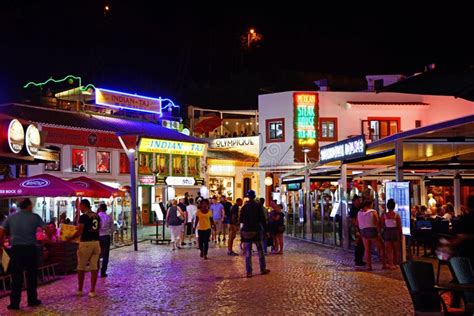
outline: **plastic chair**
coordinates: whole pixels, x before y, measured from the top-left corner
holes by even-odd
[[[435,288],[434,269],[431,263],[416,261],[409,261],[404,263],[400,266],[403,276],[414,306],[415,313],[433,313],[446,314],[448,310],[446,304],[440,295],[439,290]]]

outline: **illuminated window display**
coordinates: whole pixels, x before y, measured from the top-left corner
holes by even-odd
[[[167,175],[169,174],[169,170],[168,159],[169,155],[167,154],[156,154],[156,172],[161,175]]]
[[[110,153],[111,152],[101,151],[97,151],[96,156],[96,169],[97,173],[109,173],[111,172]]]
[[[184,161],[183,156],[173,156],[172,161],[173,171],[173,175],[184,175]]]
[[[79,172],[86,173],[87,171],[87,151],[84,149],[73,149],[72,152],[72,171],[75,172]]]
[[[234,178],[232,177],[210,177],[209,180],[209,186],[210,196],[224,196],[232,198],[234,197]]]
[[[194,175],[192,176],[199,175],[199,158],[197,157],[188,157],[188,175]]]
[[[139,159],[138,173],[141,174],[152,174],[152,167],[151,169],[152,161],[152,154],[148,153],[141,153],[140,152],[138,161]]]

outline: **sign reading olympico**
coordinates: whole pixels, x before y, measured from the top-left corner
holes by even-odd
[[[211,148],[226,149],[230,149],[239,151],[247,153],[255,156],[259,156],[259,136],[252,136],[250,137],[245,137],[225,138],[215,139],[211,142],[210,146]]]
[[[194,185],[195,183],[195,179],[191,177],[175,177],[171,176],[173,177],[167,177],[165,181],[167,185],[178,186],[183,186]]]
[[[342,160],[361,157],[365,156],[366,152],[365,136],[361,135],[342,141],[321,147],[320,150],[320,162],[325,163],[333,161]]]
[[[171,141],[167,140],[156,139],[148,138],[141,138],[139,146],[139,152],[163,153],[166,154],[188,155],[193,156],[203,156],[205,149],[205,144],[192,143]]]
[[[99,88],[98,87],[95,91],[96,104],[119,109],[125,109],[153,113],[161,114],[161,99],[142,96],[126,93],[120,92]]]

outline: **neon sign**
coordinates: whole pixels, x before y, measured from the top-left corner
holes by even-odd
[[[180,108],[171,99],[163,98],[155,98],[143,96],[106,89],[100,88],[96,88],[95,93],[95,101],[96,105],[102,105],[102,106],[115,108],[156,114],[163,115],[163,110],[171,110],[174,108]],[[166,105],[162,105],[166,102]]]
[[[82,78],[78,76],[70,75],[68,75],[61,79],[55,79],[52,77],[43,82],[37,82],[31,81],[26,84],[25,84],[23,88],[27,88],[31,86],[40,87],[42,87],[47,84],[51,82],[54,83],[61,83],[67,81],[71,83],[74,81],[72,80],[77,80],[79,83],[80,90],[85,91],[89,89],[95,89],[95,87],[93,84],[89,84],[84,87],[82,85]]]
[[[294,94],[295,108],[295,124],[296,128],[295,132],[297,140],[299,145],[304,146],[311,146],[315,144],[317,135],[316,131],[317,127],[316,120],[316,94]]]

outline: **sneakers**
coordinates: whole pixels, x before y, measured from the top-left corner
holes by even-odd
[[[109,277],[108,276],[108,274],[104,273],[103,274],[101,273],[100,277],[103,278]]]
[[[252,277],[252,273],[250,272],[251,273],[247,273],[246,276],[247,278],[251,278]]]
[[[42,304],[41,300],[34,300],[36,301],[28,302],[28,306],[33,307],[38,306]]]
[[[227,254],[230,256],[240,256],[238,254],[232,251],[229,251]]]
[[[270,273],[270,270],[269,269],[265,269],[261,271],[261,274],[264,275]]]
[[[89,292],[88,294],[89,298],[94,298],[98,295],[94,292]]]
[[[82,296],[84,294],[83,291],[77,291],[76,294],[76,296]]]

